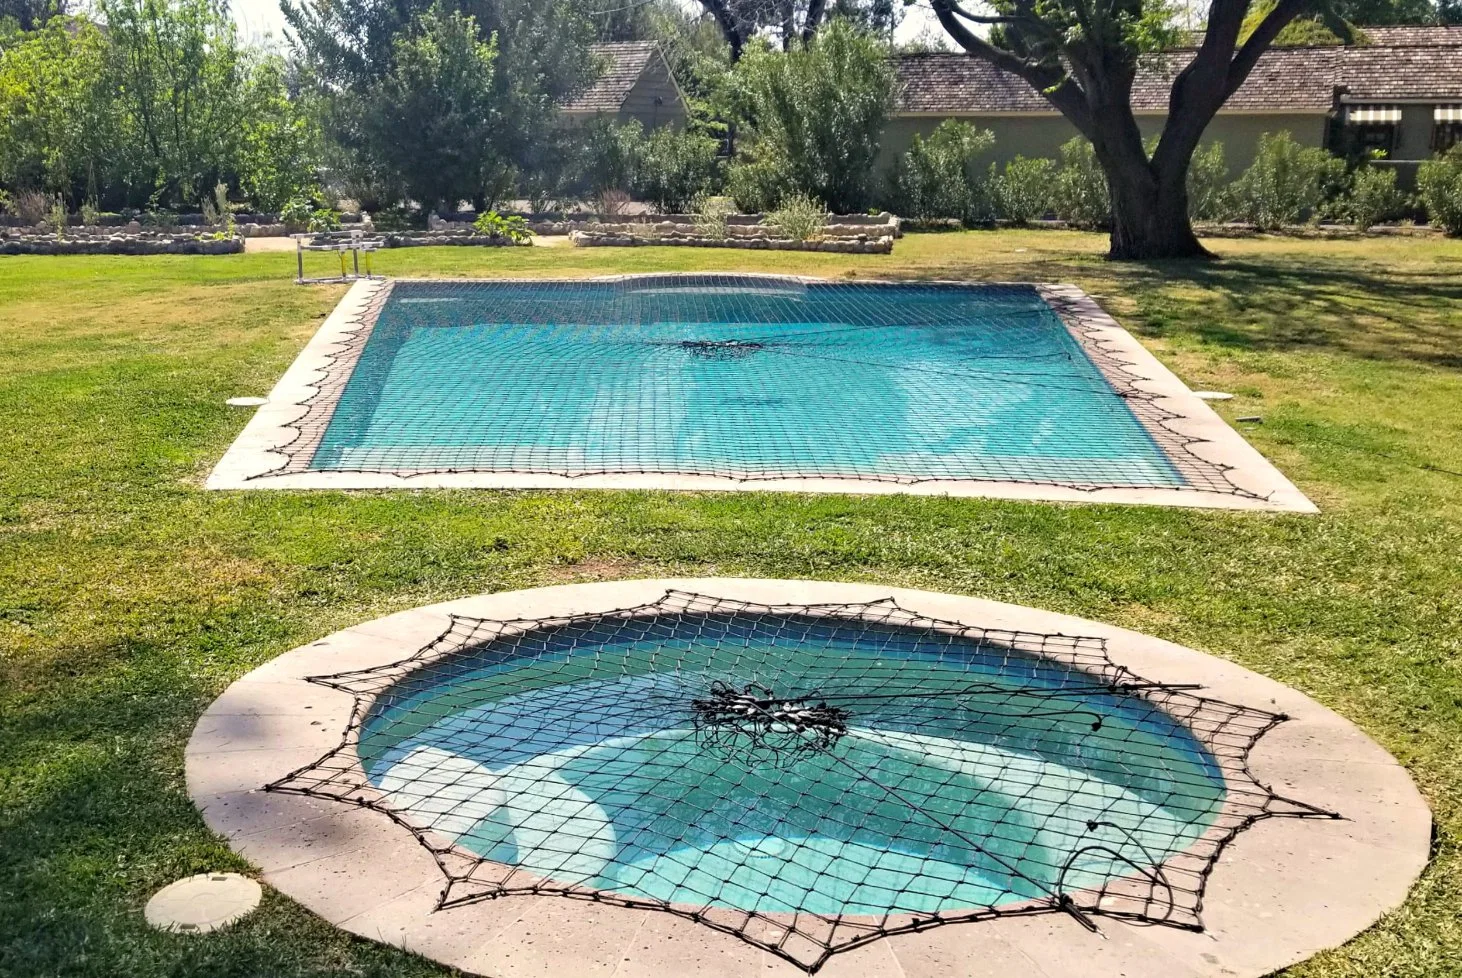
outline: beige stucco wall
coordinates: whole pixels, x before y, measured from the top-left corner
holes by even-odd
[[[668,72],[663,66],[652,63],[628,95],[618,115],[621,122],[636,118],[647,129],[665,125],[683,125],[686,118],[686,108]]]
[[[1303,145],[1323,146],[1327,120],[1324,114],[1269,114],[1257,115],[1225,113],[1215,118],[1205,134],[1205,142],[1220,141],[1224,144],[1226,160],[1235,175],[1253,160],[1259,138],[1263,133],[1287,130]],[[1078,133],[1061,115],[1043,114],[1023,116],[969,116],[960,118],[994,133],[997,142],[988,157],[993,162],[1002,164],[1016,156],[1058,158],[1060,146]],[[909,147],[916,132],[926,136],[948,117],[905,117],[891,118],[885,131],[881,154],[881,168],[885,170]],[[1155,136],[1160,132],[1165,116],[1154,114],[1137,117],[1145,136]]]

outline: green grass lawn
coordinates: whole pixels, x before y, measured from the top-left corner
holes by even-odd
[[[183,788],[183,745],[198,715],[229,682],[279,653],[350,624],[419,604],[481,592],[604,577],[675,574],[812,577],[930,588],[1038,606],[1135,628],[1223,656],[1298,687],[1356,722],[1406,764],[1437,813],[1436,859],[1403,908],[1348,945],[1291,970],[1294,976],[1462,975],[1462,242],[1402,238],[1325,242],[1277,239],[1214,241],[1221,263],[1127,266],[1101,261],[1105,239],[1061,231],[909,236],[890,257],[666,249],[423,249],[378,255],[378,270],[409,275],[582,275],[675,268],[791,271],[835,277],[914,277],[1073,282],[1087,289],[1193,387],[1235,391],[1225,416],[1263,416],[1244,433],[1325,510],[1315,517],[928,498],[584,492],[204,493],[200,483],[248,417],[223,405],[228,395],[266,393],[342,293],[339,287],[294,287],[290,253],[203,258],[0,258],[0,976],[443,975],[422,959],[347,937],[275,893],[254,917],[225,934],[191,938],[150,932],[140,910],[155,888],[195,871],[250,868],[205,829]]]

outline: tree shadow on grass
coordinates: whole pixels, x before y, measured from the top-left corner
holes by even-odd
[[[954,253],[947,260],[899,270],[900,275],[917,279],[955,278],[976,281],[1075,282],[1087,290],[1134,332],[1147,336],[1190,337],[1215,345],[1256,352],[1329,351],[1377,361],[1405,361],[1445,368],[1462,368],[1462,264],[1445,260],[1373,261],[1344,252],[1312,255],[1232,256],[1213,261],[1111,262],[1100,257],[1050,253],[984,263]]]
[[[1217,262],[1152,263],[1127,267],[1116,276],[1136,287],[1137,329],[1162,335],[1187,334],[1216,345],[1261,352],[1330,351],[1383,361],[1409,361],[1443,368],[1462,369],[1462,277],[1444,267],[1379,269],[1338,257],[1319,261],[1228,259]]]

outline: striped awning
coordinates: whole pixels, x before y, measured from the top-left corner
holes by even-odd
[[[1453,123],[1462,124],[1462,104],[1454,104],[1450,105],[1439,105],[1434,108],[1434,120],[1436,124]]]
[[[1346,105],[1345,119],[1346,123],[1361,125],[1371,125],[1400,124],[1402,111],[1400,106],[1392,105],[1364,104]]]

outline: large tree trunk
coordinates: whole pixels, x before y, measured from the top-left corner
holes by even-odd
[[[1188,211],[1187,176],[1188,156],[1177,156],[1166,162],[1149,161],[1140,131],[1124,100],[1121,104],[1099,106],[1093,113],[1097,122],[1092,146],[1106,176],[1111,200],[1112,221],[1109,258],[1116,260],[1143,260],[1211,257],[1194,235]]]
[[[1149,171],[1133,180],[1129,171],[1114,172],[1108,167],[1107,172],[1112,204],[1112,224],[1108,258],[1119,260],[1137,260],[1203,258],[1211,257],[1210,253],[1201,245],[1193,231],[1188,211],[1188,197],[1184,179],[1158,180]]]

